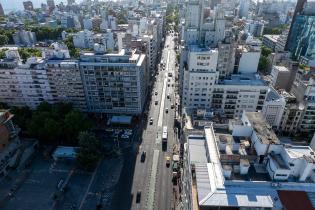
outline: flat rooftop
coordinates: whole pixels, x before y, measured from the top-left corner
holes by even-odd
[[[231,76],[231,79],[226,79],[222,81],[219,82],[219,84],[230,85],[250,85],[259,86],[263,86],[267,85],[265,81],[259,78],[258,74],[235,74]]]
[[[314,151],[308,146],[303,146],[289,145],[285,145],[285,150],[287,154],[288,154],[290,158],[294,159],[295,158],[304,158],[309,161],[311,162],[315,162],[315,158]]]
[[[245,114],[254,130],[256,133],[260,141],[264,144],[280,144],[280,140],[278,138],[275,134],[271,127],[266,121],[260,112],[245,112]]]
[[[205,141],[204,148],[209,157],[208,162],[198,163],[194,163],[196,176],[195,177],[192,184],[196,183],[197,198],[192,197],[193,203],[198,202],[200,207],[248,207],[273,208],[282,209],[285,204],[280,198],[279,191],[283,191],[287,190],[292,191],[304,191],[309,195],[315,193],[315,183],[285,182],[278,183],[276,182],[270,182],[269,178],[263,179],[263,173],[261,176],[261,181],[249,179],[248,180],[240,179],[236,176],[233,176],[233,179],[229,180],[225,179],[223,175],[223,167],[220,162],[220,157],[217,146],[215,134],[211,126],[206,126],[204,130],[204,136],[205,140],[201,138],[196,141]],[[257,168],[251,166],[248,173],[252,173]],[[199,150],[189,151],[190,152],[199,152]],[[306,148],[302,151],[308,153]],[[199,148],[201,144],[198,143]]]
[[[281,35],[263,35],[263,37],[268,39],[274,42],[277,42],[280,36]]]
[[[290,70],[284,66],[274,66],[273,68],[277,69],[279,72],[290,72]]]
[[[189,149],[190,161],[192,164],[197,163],[206,163],[208,162],[206,154],[205,143],[205,138],[202,136],[198,137],[200,138],[195,138],[192,136],[190,137],[188,137],[188,143]]]

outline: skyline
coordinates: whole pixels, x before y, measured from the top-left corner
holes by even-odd
[[[24,10],[23,5],[23,1],[27,1],[25,0],[1,0],[0,4],[1,3],[5,13],[7,14],[9,12],[13,11]],[[35,8],[39,8],[41,5],[41,3],[46,3],[46,0],[32,0],[34,7]],[[58,4],[62,2],[65,3],[67,3],[67,0],[55,0],[55,3]],[[76,2],[80,2],[83,0],[76,0]]]

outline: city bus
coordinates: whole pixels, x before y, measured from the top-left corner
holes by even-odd
[[[165,142],[167,142],[167,134],[168,136],[167,130],[167,126],[163,126],[162,140],[163,144]]]

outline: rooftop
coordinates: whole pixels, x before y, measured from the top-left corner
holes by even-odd
[[[216,136],[211,126],[206,126],[204,130],[204,139],[201,137],[197,140],[198,144],[198,149],[189,146],[189,150],[190,156],[197,155],[199,159],[203,160],[198,163],[194,162],[196,175],[193,179],[193,183],[196,183],[197,198],[191,198],[194,199],[192,203],[198,202],[199,207],[249,207],[272,208],[282,209],[285,205],[285,208],[290,201],[283,201],[283,195],[284,191],[304,192],[304,199],[308,208],[304,208],[308,210],[311,205],[311,198],[315,192],[315,187],[314,183],[288,182],[280,182],[282,183],[272,182],[267,178],[259,181],[236,179],[228,180],[223,177],[223,167],[220,162],[220,156],[218,152]],[[273,155],[282,168],[288,168],[283,162],[282,158],[277,155]],[[207,162],[198,156],[209,154],[209,158]],[[303,147],[301,151],[308,153],[308,149]],[[254,168],[250,166],[250,171],[254,170]],[[198,142],[204,140],[205,144]],[[296,206],[300,206],[303,204],[296,204]],[[199,153],[202,150],[204,154]],[[204,150],[202,147],[203,144]]]
[[[280,144],[280,142],[278,138],[275,134],[271,127],[266,121],[260,112],[245,112],[245,114],[250,124],[253,128],[257,135],[260,141],[264,144]]]
[[[260,78],[258,74],[235,74],[231,76],[231,79],[226,79],[222,81],[219,82],[219,84],[230,85],[246,85],[261,86],[265,86],[266,84],[266,82],[261,79]]]
[[[205,138],[202,136],[188,136],[188,140],[190,161],[192,163],[207,163],[206,152],[204,144],[205,144]]]
[[[274,68],[281,72],[290,72],[290,70],[284,66],[273,66],[273,68]]]
[[[269,88],[269,89],[266,96],[266,101],[278,101],[282,98],[283,98],[275,89],[271,88]]]

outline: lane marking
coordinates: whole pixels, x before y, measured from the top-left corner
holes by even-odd
[[[155,209],[154,208],[155,193],[156,183],[156,179],[158,167],[159,157],[159,150],[154,150],[152,165],[150,177],[149,184],[149,189],[146,206],[146,209],[151,210]]]

